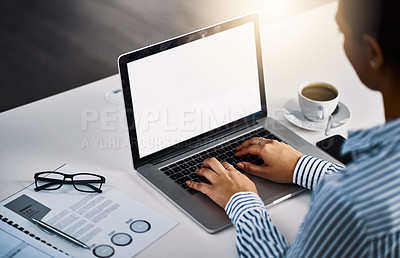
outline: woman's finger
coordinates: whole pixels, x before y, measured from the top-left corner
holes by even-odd
[[[223,173],[225,170],[224,166],[215,158],[209,158],[204,161],[202,165],[202,168],[209,168],[215,172],[217,174]]]
[[[215,179],[215,178],[217,175],[214,171],[208,168],[200,168],[195,170],[196,174],[197,174],[204,177],[209,181],[212,183]]]

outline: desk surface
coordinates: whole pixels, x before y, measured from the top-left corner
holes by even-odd
[[[33,172],[55,168],[62,164],[67,163],[83,171],[90,171],[105,175],[109,184],[135,199],[180,222],[178,226],[141,253],[138,257],[187,257],[188,255],[198,257],[237,257],[235,245],[235,232],[233,227],[213,235],[206,233],[149,185],[142,180],[133,169],[123,106],[109,103],[105,99],[105,92],[119,88],[121,83],[117,74],[99,81],[0,114],[0,198],[3,199],[33,182]],[[286,102],[297,96],[298,86],[307,81],[324,81],[336,85],[341,92],[341,101],[348,106],[352,114],[351,121],[345,126],[332,130],[330,134],[341,134],[346,136],[348,131],[373,126],[384,122],[383,104],[380,94],[370,91],[362,85],[344,54],[342,47],[342,38],[334,21],[337,2],[329,4],[283,20],[262,26],[262,38],[267,97],[269,114],[312,143],[326,137],[322,132],[312,132],[295,127],[284,119],[282,109]],[[309,193],[305,193],[268,209],[272,220],[288,241],[292,242],[308,209]]]

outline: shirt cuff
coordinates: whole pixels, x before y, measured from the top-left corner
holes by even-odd
[[[332,164],[324,160],[314,157],[306,155],[303,155],[298,161],[295,168],[293,176],[293,183],[294,183],[303,187],[311,190],[320,181],[327,170]]]
[[[251,192],[240,192],[233,195],[228,202],[225,208],[225,210],[228,216],[231,220],[235,226],[237,222],[244,213],[245,212],[250,210],[251,209],[265,209],[265,206],[263,202],[259,196],[255,193]]]

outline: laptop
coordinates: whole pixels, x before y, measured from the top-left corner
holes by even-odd
[[[263,164],[261,158],[249,156],[240,159],[234,155],[237,146],[251,137],[263,137],[286,142],[305,154],[316,156],[332,161],[334,160],[276,121],[268,116],[265,89],[259,26],[259,20],[257,14],[251,14],[202,29],[134,51],[121,55],[118,60],[119,70],[121,78],[134,167],[140,176],[174,204],[195,222],[209,233],[214,233],[232,225],[224,210],[206,196],[187,187],[185,182],[189,179],[207,183],[206,179],[195,174],[194,170],[207,158],[214,157],[221,161],[227,161],[233,165],[242,160]],[[299,193],[305,189],[293,184],[278,184],[254,176],[248,175],[255,183],[262,199],[267,206],[275,204]]]

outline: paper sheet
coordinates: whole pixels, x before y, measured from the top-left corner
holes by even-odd
[[[60,257],[68,257],[68,256],[38,240],[28,235],[8,224],[4,222],[0,222],[0,257],[4,257],[23,258],[28,257],[32,258],[39,257],[43,258]]]
[[[73,256],[80,257],[130,257],[134,256],[177,225],[177,222],[159,213],[106,185],[102,187],[103,193],[83,193],[74,189],[72,185],[65,185],[56,191],[42,191],[36,192],[32,189],[36,186],[32,185],[1,202],[0,213],[42,238]],[[88,245],[92,250],[87,250],[72,244],[56,236],[46,234],[29,220],[33,216],[80,240]],[[70,166],[66,165],[57,170],[66,173],[76,173],[75,169]]]

